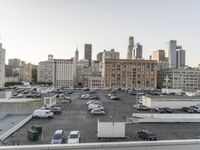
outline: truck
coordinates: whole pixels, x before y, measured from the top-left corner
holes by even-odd
[[[97,133],[97,138],[101,139],[108,138],[125,138],[125,122],[112,122],[114,121],[106,122],[100,122],[98,119],[97,130],[98,130]]]

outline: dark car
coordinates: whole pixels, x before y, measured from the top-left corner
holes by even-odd
[[[149,141],[153,141],[157,140],[157,138],[155,134],[155,133],[152,132],[148,130],[142,130],[138,131],[138,136],[143,139]]]
[[[155,107],[155,111],[161,113],[165,113],[166,111],[162,108],[157,107],[156,109]]]
[[[173,110],[167,107],[162,108],[165,110],[165,113],[173,113]]]
[[[188,107],[182,107],[182,111],[190,113],[194,113],[195,111],[195,109]]]
[[[53,107],[49,110],[55,114],[60,114],[61,112],[61,107]]]
[[[95,96],[94,96],[89,99],[91,100],[99,100],[99,97]]]

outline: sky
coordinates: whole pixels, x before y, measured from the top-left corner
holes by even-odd
[[[36,64],[40,61],[47,60],[48,54],[53,54],[55,58],[66,59],[74,57],[76,47],[78,46],[80,58],[84,58],[84,43],[91,43],[93,47],[92,54],[94,59],[96,59],[96,54],[104,50],[109,50],[113,48],[120,53],[120,58],[126,58],[127,53],[128,41],[129,36],[134,36],[136,42],[140,42],[143,46],[143,57],[147,60],[154,50],[166,48],[166,42],[170,40],[177,40],[178,45],[181,45],[186,51],[186,64],[192,66],[197,66],[200,62],[200,52],[199,48],[200,36],[200,0],[0,0],[0,41],[6,50],[6,61],[11,58],[18,58],[22,60]]]

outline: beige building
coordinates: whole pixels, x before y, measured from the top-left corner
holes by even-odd
[[[153,89],[157,87],[157,62],[154,60],[142,60],[114,59],[105,59],[104,63],[103,61],[102,77],[104,77],[105,81],[105,87],[124,87],[128,88],[129,87],[136,88]]]
[[[157,60],[158,62],[161,61],[165,61],[165,51],[163,50],[158,50],[154,51],[152,56],[152,60]]]
[[[57,88],[65,87],[72,88],[74,87],[74,79],[75,81],[74,72],[74,63],[73,59],[54,59],[53,64],[53,85]]]
[[[158,88],[168,88],[177,89],[181,89],[184,91],[195,91],[200,89],[200,71],[199,69],[189,68],[181,68],[179,69],[169,69],[158,71]]]
[[[88,80],[88,87],[91,88],[104,88],[104,78],[102,77],[89,77]]]

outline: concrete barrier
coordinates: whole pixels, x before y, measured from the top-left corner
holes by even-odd
[[[182,113],[183,114],[157,114],[149,113],[151,114],[147,113],[134,113],[132,118],[131,118],[133,123],[137,123],[152,122],[200,122],[200,114],[188,114],[190,113],[186,114]]]
[[[26,118],[17,124],[6,132],[0,136],[0,141],[3,141],[15,132],[25,124],[32,119],[32,114],[30,115]]]
[[[175,150],[173,149],[180,150],[195,150],[200,149],[200,140],[192,139],[190,140],[182,140],[154,141],[150,141],[130,142],[119,142],[99,143],[94,143],[74,144],[60,144],[50,145],[52,144],[44,145],[38,145],[18,146],[4,146],[0,147],[0,150],[2,149],[3,150],[69,150],[73,149],[82,150],[107,150],[168,150],[170,149]]]

